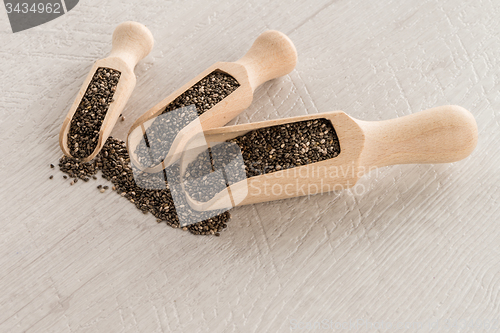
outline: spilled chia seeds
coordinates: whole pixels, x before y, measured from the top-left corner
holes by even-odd
[[[98,142],[99,133],[103,121],[110,105],[113,101],[113,96],[115,92],[121,73],[118,71],[108,68],[99,67],[92,78],[86,91],[71,121],[68,136],[68,147],[72,156],[76,158],[84,158],[92,154],[96,147]]]
[[[157,218],[158,222],[164,221],[175,229],[180,227],[179,219],[173,202],[170,185],[161,177],[155,181],[164,182],[163,187],[153,184],[153,189],[147,189],[152,177],[142,177],[141,172],[132,169],[125,143],[110,136],[99,154],[91,162],[83,163],[78,160],[90,155],[96,147],[99,130],[119,79],[119,72],[114,73],[100,68],[96,73],[84,97],[73,119],[68,138],[68,145],[74,158],[63,156],[59,164],[60,170],[72,177],[71,186],[79,180],[88,181],[101,169],[103,178],[113,183],[112,190],[130,201],[145,214],[150,213]],[[215,70],[187,90],[166,107],[162,114],[166,114],[174,110],[182,111],[170,119],[177,132],[198,116],[209,110],[239,87],[239,83],[231,76]],[[144,141],[137,148],[136,152],[144,164],[151,166],[161,161],[166,154],[176,133],[170,130],[165,131],[165,118],[159,116],[148,129]],[[200,222],[188,225],[181,228],[194,234],[203,235],[213,234],[219,237],[219,232],[226,228],[230,215],[227,211],[212,217],[214,212],[206,212],[210,217]],[[107,187],[102,185],[97,189],[102,193],[106,192]],[[191,214],[190,209],[185,209],[180,214]],[[153,141],[156,145],[154,150],[149,147]],[[155,151],[156,155],[151,158],[151,151]],[[175,174],[179,170],[169,170]]]
[[[139,143],[134,151],[141,165],[147,167],[151,167],[160,163],[166,156],[174,139],[180,130],[228,96],[240,86],[238,82],[231,76],[223,72],[215,71],[206,76],[179,96],[172,102],[166,106],[165,110],[158,116],[147,129],[143,140]]]
[[[339,140],[331,123],[325,119],[317,119],[270,127],[253,131],[229,141],[231,145],[220,145],[208,150],[208,154],[200,154],[188,167],[184,179],[188,181],[186,189],[193,199],[202,202],[210,200],[212,196],[221,191],[228,183],[206,177],[211,171],[225,169],[238,153],[235,143],[241,149],[244,165],[239,165],[232,170],[229,177],[234,177],[233,181],[266,173],[287,169],[336,157],[340,152]],[[157,222],[165,221],[171,227],[183,229],[197,235],[214,235],[219,236],[221,231],[226,228],[230,216],[229,212],[223,212],[199,222],[181,228],[171,193],[173,186],[160,177],[160,181],[164,182],[164,189],[147,189],[152,185],[157,188],[158,184],[151,184],[152,177],[142,178],[141,173],[132,169],[125,143],[120,140],[109,137],[100,153],[91,161],[87,163],[80,162],[76,159],[64,156],[60,159],[59,168],[72,179],[70,185],[74,184],[80,179],[86,182],[92,179],[96,180],[95,174],[101,169],[102,177],[113,184],[111,190],[127,199],[145,214],[150,213],[157,218]],[[169,174],[178,175],[178,163],[170,167]],[[97,188],[102,194],[108,190],[108,186],[100,184]],[[200,213],[184,208],[182,214]],[[183,206],[188,207],[187,202],[181,202]],[[207,212],[212,216],[214,212]]]
[[[60,159],[59,168],[73,179],[70,184],[72,185],[79,179],[87,181],[95,175],[100,169],[103,178],[113,183],[112,190],[128,200],[132,203],[145,214],[150,213],[157,218],[157,222],[165,221],[170,226],[176,228],[180,228],[179,221],[170,190],[170,185],[165,181],[165,189],[146,189],[137,185],[130,162],[129,156],[124,142],[120,140],[109,137],[99,154],[91,161],[87,163],[82,163],[75,159],[70,157],[64,156]],[[219,232],[227,227],[227,222],[230,218],[229,212],[225,212],[197,223],[195,223],[181,228],[197,235],[214,235],[219,236]],[[106,192],[108,187],[100,185],[96,188],[102,193]],[[138,181],[142,181],[138,175]]]
[[[90,162],[84,163],[79,160],[90,155],[96,147],[99,130],[113,96],[121,73],[100,67],[92,81],[73,119],[68,136],[68,145],[72,154],[77,158],[63,156],[59,162],[59,167],[72,186],[79,181],[97,180],[96,173],[101,170],[103,178],[112,183],[111,187],[99,184],[96,189],[102,193],[112,191],[125,198],[145,214],[150,213],[160,222],[164,221],[172,227],[179,228],[197,235],[220,235],[230,218],[229,212],[218,211],[206,212],[206,219],[198,218],[196,223],[181,227],[179,216],[195,214],[204,217],[203,213],[192,211],[186,201],[176,202],[178,207],[184,207],[178,212],[175,207],[173,197],[180,184],[175,182],[179,177],[179,165],[174,164],[156,178],[133,168],[124,141],[109,137],[98,155]],[[316,119],[255,130],[208,150],[189,165],[184,180],[191,182],[184,187],[196,201],[209,201],[212,196],[225,188],[229,182],[321,161],[336,157],[340,152],[339,140],[331,123],[325,119]],[[145,139],[134,150],[143,166],[155,166],[165,157],[177,132],[237,89],[239,85],[234,78],[224,73],[215,71],[205,77],[174,100],[151,125],[146,131]],[[225,179],[209,177],[213,170],[231,170],[224,174]],[[241,151],[244,163],[227,168],[239,153],[238,146]],[[169,182],[165,181],[165,174],[169,174]]]

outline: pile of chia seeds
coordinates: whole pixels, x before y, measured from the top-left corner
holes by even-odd
[[[340,147],[338,138],[334,129],[330,121],[326,119],[316,119],[275,126],[267,128],[258,129],[228,141],[235,143],[240,147],[246,168],[247,178],[277,171],[284,170],[325,160],[336,157],[340,152]]]
[[[218,71],[214,71],[206,76],[179,96],[172,102],[166,106],[165,110],[155,119],[147,129],[143,140],[136,146],[134,151],[140,164],[146,167],[151,167],[160,163],[164,159],[168,152],[174,139],[179,131],[202,114],[213,107],[237,89],[240,85],[233,77],[225,73]]]
[[[340,152],[339,142],[331,122],[325,119],[319,119],[269,127],[253,131],[231,140],[227,143],[216,146],[199,155],[188,167],[183,179],[186,180],[186,189],[193,199],[204,202],[209,200],[226,186],[248,177],[295,167],[336,157]],[[165,184],[161,190],[159,184],[151,184],[153,178],[149,175],[142,177],[141,172],[132,168],[125,143],[117,139],[109,137],[100,153],[91,162],[83,163],[76,159],[64,156],[60,159],[59,168],[73,179],[71,185],[80,179],[88,182],[90,178],[97,179],[95,175],[100,169],[104,178],[113,184],[111,190],[126,198],[145,214],[150,213],[160,222],[164,221],[173,228],[180,228],[179,217],[174,205],[171,191],[179,184],[165,182],[164,172],[156,179]],[[230,217],[229,212],[222,212],[216,215],[211,212],[207,212],[211,217],[199,222],[181,228],[199,235],[218,235],[225,228]],[[168,173],[178,179],[178,163],[169,167]],[[245,165],[231,164],[239,153],[240,148]],[[211,177],[213,170],[225,170],[223,182],[220,177]],[[183,208],[182,214],[200,214],[187,208]],[[100,185],[96,187],[103,193],[107,191],[107,186]],[[188,207],[187,202],[181,202],[181,206]]]
[[[115,92],[121,73],[118,71],[108,68],[99,67],[96,71],[71,121],[68,136],[68,147],[72,156],[81,159],[91,155],[97,146],[99,133],[103,121],[110,105],[113,101],[113,96]]]
[[[169,225],[199,235],[217,235],[226,227],[231,215],[227,212],[207,212],[207,218],[200,222],[181,227],[178,212],[181,216],[204,213],[192,211],[185,199],[181,202],[177,201],[180,196],[176,196],[177,207],[183,207],[181,212],[176,211],[173,198],[180,186],[179,167],[177,163],[155,176],[132,168],[125,143],[120,140],[109,137],[99,154],[91,162],[83,163],[80,159],[89,156],[96,147],[99,130],[115,91],[121,73],[107,68],[98,68],[73,118],[68,136],[68,147],[75,158],[64,156],[59,160],[59,168],[66,174],[62,177],[72,179],[70,185],[74,185],[79,179],[86,182],[92,179],[97,180],[96,174],[100,169],[103,178],[112,183],[111,190],[130,201],[145,214],[150,213],[157,218],[157,222],[165,221]],[[227,186],[242,179],[334,158],[340,153],[339,141],[331,122],[325,119],[317,119],[259,129],[213,147],[198,156],[187,168],[182,180],[193,199],[203,202],[208,200]],[[185,126],[233,92],[240,85],[232,76],[215,70],[178,97],[155,119],[147,130],[143,140],[134,150],[143,166],[157,165],[166,155],[176,134]],[[109,186],[100,184],[96,188],[102,193],[108,192]],[[214,171],[224,170],[222,175],[214,176]],[[240,150],[244,161],[237,163]],[[169,183],[165,180],[168,173]]]
[[[172,194],[178,184],[167,184],[164,172],[158,177],[132,169],[126,146],[122,141],[109,137],[99,154],[91,162],[83,163],[78,159],[90,155],[96,147],[99,130],[116,87],[120,73],[104,68],[99,68],[94,77],[73,119],[68,137],[68,145],[74,158],[63,156],[59,164],[60,169],[73,179],[71,185],[80,180],[87,181],[91,178],[98,179],[94,176],[100,169],[104,178],[113,184],[111,190],[126,198],[145,214],[150,213],[157,218],[158,222],[164,221],[173,228],[180,228],[179,217],[174,205]],[[231,76],[222,72],[214,71],[202,79],[169,104],[159,117],[156,118],[146,132],[145,139],[137,146],[135,151],[141,163],[146,166],[151,166],[160,162],[165,156],[176,134],[199,115],[210,109],[239,87],[238,82]],[[206,235],[213,234],[219,237],[219,232],[226,228],[230,216],[229,212],[207,212],[208,219],[181,228],[197,235]],[[188,208],[183,209],[182,214],[203,216],[202,213],[192,211]],[[168,170],[170,174],[178,175],[178,165],[173,165]],[[102,193],[106,193],[108,186],[98,185],[98,190]],[[181,202],[182,206],[188,207],[187,203]],[[169,118],[169,113],[174,110],[173,114]]]
[[[76,159],[64,156],[60,159],[59,168],[74,180],[71,181],[71,186],[80,179],[87,182],[90,178],[96,179],[95,174],[101,169],[103,179],[110,181],[113,185],[111,190],[127,199],[145,214],[150,213],[157,218],[157,222],[165,221],[169,225],[175,228],[180,228],[179,219],[175,208],[170,189],[170,185],[165,181],[165,189],[148,189],[137,185],[131,165],[128,153],[124,142],[120,140],[109,137],[99,154],[91,161],[87,163],[82,163]],[[230,218],[230,215],[227,211],[199,222],[181,228],[197,235],[214,235],[219,236],[219,232],[227,227],[227,222]],[[101,193],[107,192],[108,186],[99,185],[97,188]],[[136,175],[141,182],[140,176]]]

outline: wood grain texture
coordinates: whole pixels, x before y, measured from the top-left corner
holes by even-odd
[[[343,322],[351,320],[406,322],[498,319],[500,311],[500,181],[499,132],[500,30],[500,5],[497,1],[459,2],[450,0],[312,1],[308,2],[232,1],[205,4],[188,1],[88,1],[82,1],[66,15],[40,26],[12,35],[4,9],[0,11],[0,149],[4,156],[0,161],[2,222],[0,228],[0,332],[290,332],[291,320],[309,322],[328,320]],[[354,190],[234,208],[228,230],[219,237],[198,237],[159,224],[115,193],[100,193],[95,187],[104,181],[70,184],[48,166],[62,156],[58,144],[59,128],[93,62],[110,54],[109,38],[115,26],[128,19],[145,24],[155,36],[155,49],[136,66],[137,84],[124,111],[128,119],[117,123],[112,135],[124,140],[133,120],[218,60],[236,61],[260,33],[272,28],[286,33],[296,46],[299,58],[296,69],[286,76],[263,84],[255,93],[252,105],[232,122],[236,124],[340,109],[356,119],[385,120],[441,105],[460,105],[471,111],[478,123],[479,143],[471,156],[460,162],[443,165],[407,165],[383,168],[360,179]],[[449,331],[484,332],[481,328]]]

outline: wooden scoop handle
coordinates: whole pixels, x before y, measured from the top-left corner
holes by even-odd
[[[427,163],[446,163],[460,160],[470,155],[476,146],[478,133],[476,121],[470,112],[459,106],[449,105],[430,109],[399,118],[384,121],[368,122],[356,120],[365,134],[365,142],[360,159],[360,165],[381,167],[389,165],[400,164]]]
[[[133,70],[136,64],[148,54],[149,54],[153,47],[154,41],[152,34],[147,27],[137,22],[127,21],[118,25],[114,31],[112,39],[112,50],[108,58],[119,57]]]
[[[252,89],[255,90],[258,86],[267,81],[290,73],[295,68],[297,61],[297,53],[295,47],[290,39],[284,34],[278,31],[270,30],[263,33],[256,39],[248,52],[240,59],[236,62],[242,65],[247,69],[248,76]]]

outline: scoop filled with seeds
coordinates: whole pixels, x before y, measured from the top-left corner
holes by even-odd
[[[59,137],[60,147],[66,156],[79,159],[83,162],[87,162],[93,159],[100,151],[110,134],[136,84],[136,77],[134,73],[135,65],[151,51],[154,41],[151,32],[142,24],[130,21],[122,23],[116,27],[112,39],[112,51],[107,58],[96,61],[92,67],[66,117],[62,126]]]
[[[200,168],[201,158],[181,156],[181,179],[187,200],[192,209],[203,211],[230,208],[235,206],[341,190],[353,187],[361,176],[377,168],[397,164],[432,163],[448,163],[463,159],[473,151],[477,143],[477,125],[471,113],[460,106],[449,105],[430,109],[396,119],[372,122],[357,120],[340,111],[217,128],[204,132],[211,158],[207,168]],[[207,182],[207,174],[216,171],[224,175],[227,188],[214,194],[214,186],[210,183],[205,192],[200,193],[200,183]],[[236,144],[239,149],[223,154],[213,154],[219,145]],[[238,158],[242,159],[241,167],[233,168]],[[246,177],[241,178],[241,168],[245,171]],[[211,166],[212,170],[201,172]],[[194,150],[197,145],[189,145]],[[235,183],[232,179],[241,179]]]
[[[251,103],[255,89],[264,82],[290,73],[295,67],[297,60],[297,55],[295,47],[288,37],[279,31],[266,31],[257,38],[250,49],[242,58],[235,62],[217,62],[145,113],[132,126],[127,137],[127,146],[132,163],[137,167],[152,173],[160,171],[178,159],[185,143],[196,133],[211,128],[223,126],[248,107]]]

